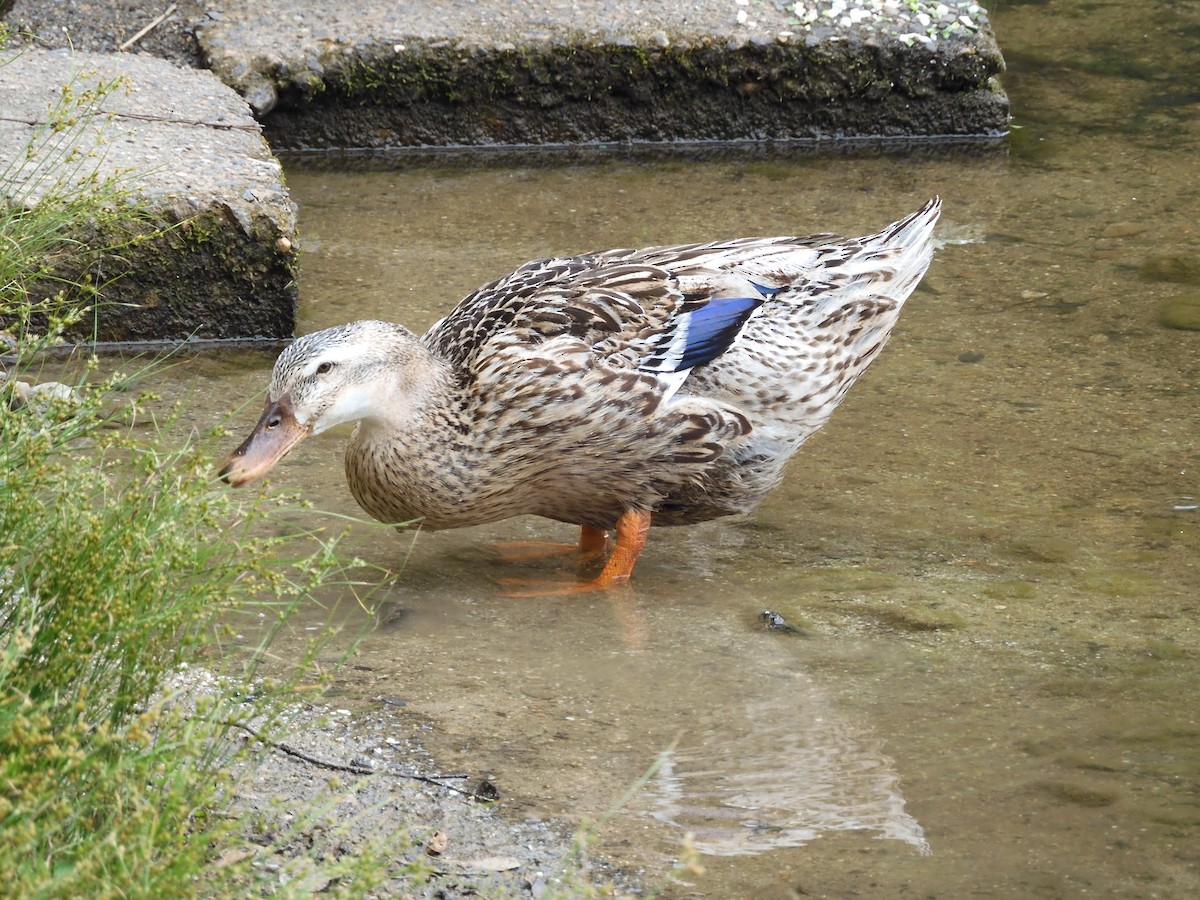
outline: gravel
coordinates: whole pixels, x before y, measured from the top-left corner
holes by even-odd
[[[156,56],[173,62],[181,67],[204,68],[205,61],[191,24],[210,5],[196,0],[149,3],[132,0],[16,0],[5,20],[12,31],[26,34],[31,42],[49,48],[70,48],[98,52],[118,52],[123,44],[173,6],[175,10],[131,46],[127,52]]]

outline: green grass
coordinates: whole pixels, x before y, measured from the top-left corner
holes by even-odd
[[[97,379],[94,358],[76,369],[73,398],[23,403],[16,383],[40,381],[51,349],[104,299],[102,282],[62,280],[63,265],[120,251],[92,239],[98,233],[145,233],[146,218],[123,190],[122,177],[94,178],[95,160],[78,149],[80,121],[118,81],[85,90],[68,88],[21,158],[0,163],[0,348],[7,357],[0,369],[0,885],[8,897],[160,897],[278,895],[288,890],[255,867],[230,809],[238,791],[230,771],[252,771],[256,748],[228,736],[228,721],[255,719],[258,730],[269,730],[288,693],[247,686],[266,647],[237,659],[232,691],[197,697],[165,689],[182,664],[200,659],[217,669],[230,664],[220,649],[230,619],[240,610],[265,611],[276,626],[320,584],[345,571],[334,544],[303,535],[264,538],[260,522],[271,510],[236,497],[215,480],[212,466],[218,431],[174,443],[145,428],[146,400],[123,375]],[[339,892],[360,895],[387,872],[382,848],[342,865]]]

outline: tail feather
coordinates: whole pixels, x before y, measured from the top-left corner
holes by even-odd
[[[877,280],[889,271],[891,279],[903,282],[915,272],[919,275],[925,271],[932,257],[933,248],[930,239],[940,214],[940,200],[936,197],[918,211],[893,223],[875,234],[852,240],[834,240],[817,250],[819,259],[810,271],[817,280],[821,279],[820,269],[844,276],[868,275]]]
[[[880,248],[889,248],[894,257],[895,280],[903,284],[910,282],[906,295],[927,269],[933,254],[932,236],[941,211],[940,198],[935,197],[920,210],[892,224],[865,242],[867,251],[874,245]]]
[[[806,236],[743,240],[697,246],[690,253],[690,265],[735,273],[753,283],[763,294],[772,295],[780,290],[830,282],[841,288],[854,283],[860,276],[875,281],[893,279],[911,289],[928,266],[932,256],[931,236],[940,214],[940,199],[935,197],[917,211],[874,234],[855,238],[826,233]]]

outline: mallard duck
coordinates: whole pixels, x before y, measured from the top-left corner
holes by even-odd
[[[283,351],[274,366],[265,411],[251,434],[230,456],[220,475],[236,487],[263,475],[303,438],[357,420],[344,459],[349,488],[362,509],[378,520],[444,530],[531,514],[581,526],[580,549],[597,551],[615,529],[615,545],[598,576],[569,590],[607,589],[628,581],[651,525],[684,525],[753,510],[781,478],[785,462],[826,420],[886,342],[903,304],[928,268],[940,202],[935,198],[917,212],[867,237],[843,238],[832,234],[745,239],[636,250],[622,249],[532,261],[467,296],[420,338],[397,323],[359,321],[304,335]]]

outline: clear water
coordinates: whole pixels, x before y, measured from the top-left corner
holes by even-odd
[[[571,528],[533,519],[415,538],[363,523],[352,530],[353,551],[395,573],[375,597],[382,611],[336,688],[346,706],[402,697],[440,767],[487,775],[502,789],[508,814],[596,820],[670,746],[666,767],[603,830],[598,851],[657,880],[691,831],[707,870],[667,896],[1150,896],[1200,896],[1200,332],[1163,327],[1158,307],[1174,295],[1199,296],[1200,4],[1061,1],[995,4],[994,23],[1011,68],[1004,80],[1019,128],[1001,152],[891,155],[727,154],[718,158],[474,166],[411,164],[374,172],[288,167],[303,229],[302,331],[373,316],[423,329],[470,289],[532,257],[590,249],[757,234],[873,230],[941,194],[944,244],[887,348],[826,427],[792,461],[786,482],[754,517],[652,532],[629,595],[508,600],[493,580],[512,573],[488,549],[494,539],[573,539]],[[212,419],[241,404],[247,430],[256,418],[271,359],[252,354],[200,358],[180,366],[173,392]],[[340,470],[342,434],[303,444],[272,476],[273,489],[301,491],[320,509],[357,515]],[[764,608],[780,612],[803,633],[766,632],[757,622]],[[365,622],[359,607],[343,602],[351,632]],[[1185,282],[1153,280],[1166,266]]]

